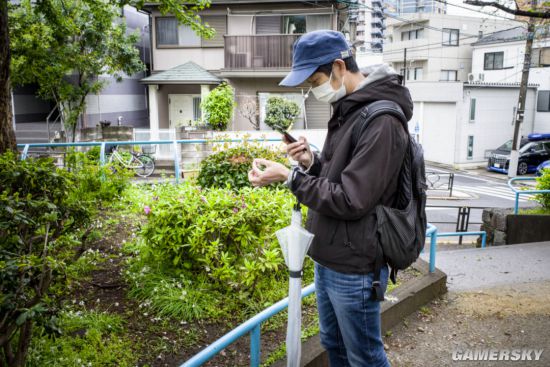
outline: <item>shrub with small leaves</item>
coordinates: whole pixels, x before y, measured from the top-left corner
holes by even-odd
[[[201,162],[199,174],[197,180],[198,184],[204,188],[214,187],[217,188],[230,187],[236,189],[247,187],[251,187],[248,178],[248,172],[252,166],[252,162],[254,158],[262,158],[278,162],[288,166],[289,162],[281,153],[269,148],[245,142],[245,143],[236,147],[228,148],[212,154]]]
[[[542,176],[536,178],[537,183],[536,190],[550,190],[550,168],[546,168],[544,171]],[[537,200],[542,206],[545,210],[550,210],[550,193],[540,193],[535,196],[535,200]]]
[[[288,130],[291,126],[300,112],[300,108],[297,103],[281,97],[274,96],[267,99],[266,110],[265,123],[273,129],[279,129]]]
[[[3,243],[0,249],[0,313],[2,321],[0,325],[0,348],[11,353],[0,353],[0,365],[23,366],[32,334],[33,326],[39,321],[44,324],[50,319],[56,306],[51,288],[64,279],[65,258],[59,256],[74,240],[75,234],[89,222],[89,210],[73,193],[77,183],[73,174],[56,168],[51,160],[18,159],[12,152],[0,155],[0,234]]]
[[[228,124],[231,120],[233,114],[233,110],[236,105],[234,98],[234,92],[232,87],[225,83],[223,83],[211,91],[210,91],[206,97],[201,103],[201,107],[204,112],[204,120],[215,130],[221,131],[226,129]]]

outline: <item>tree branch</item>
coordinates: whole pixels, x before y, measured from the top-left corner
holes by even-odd
[[[520,16],[524,16],[532,18],[550,19],[550,12],[542,11],[529,11],[518,9],[512,9],[505,6],[495,1],[466,0],[464,3],[469,5],[480,6],[491,6],[501,10],[508,13]]]

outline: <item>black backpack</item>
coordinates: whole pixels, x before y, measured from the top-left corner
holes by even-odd
[[[352,127],[352,152],[357,144],[360,137],[367,128],[370,122],[378,116],[387,114],[397,117],[401,122],[409,137],[409,145],[399,175],[396,200],[391,207],[379,205],[375,208],[377,220],[377,232],[379,243],[375,259],[374,274],[372,289],[372,299],[383,301],[384,296],[380,283],[380,271],[385,262],[391,267],[390,278],[395,285],[397,271],[406,269],[416,261],[425,244],[427,221],[425,209],[427,200],[424,156],[422,148],[408,132],[407,119],[399,105],[393,101],[382,100],[371,103],[361,110],[361,119]]]

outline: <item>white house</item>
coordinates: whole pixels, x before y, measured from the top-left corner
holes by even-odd
[[[409,129],[413,134],[417,134],[419,142],[423,145],[426,160],[446,164],[458,168],[485,166],[489,152],[511,138],[513,134],[513,120],[519,92],[519,84],[515,83],[504,84],[478,83],[413,81],[407,84],[414,103],[413,116],[409,123]],[[522,135],[533,132],[534,111],[536,86],[531,85],[528,89],[525,119],[522,129]]]
[[[511,83],[517,83],[521,82],[526,39],[526,29],[522,27],[514,27],[482,38],[473,44],[472,71],[469,77],[472,82]],[[529,83],[538,84],[537,101],[534,113],[534,119],[533,132],[550,132],[550,38],[547,32],[538,31],[534,39],[529,78]]]

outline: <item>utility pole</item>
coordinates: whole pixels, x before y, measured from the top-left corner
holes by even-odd
[[[407,48],[404,48],[404,58],[403,64],[404,71],[403,80],[403,84],[404,86],[406,82],[407,72],[407,66],[406,68],[407,62]]]
[[[528,23],[527,34],[522,75],[518,104],[514,128],[513,142],[508,171],[508,177],[512,178],[516,176],[517,172],[519,156],[519,138],[520,128],[524,118],[525,106],[531,60],[532,46],[534,37],[535,23],[531,17]]]

